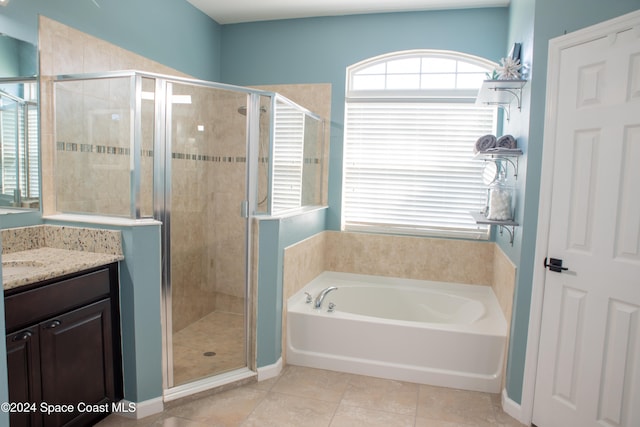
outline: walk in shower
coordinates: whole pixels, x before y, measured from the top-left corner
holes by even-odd
[[[56,140],[55,171],[56,208],[58,212],[155,219],[162,222],[164,357],[166,369],[164,375],[165,389],[181,390],[217,377],[255,371],[255,301],[250,300],[254,292],[257,263],[254,225],[260,216],[269,216],[310,204],[320,204],[324,169],[323,124],[320,117],[276,93],[209,82],[131,71],[103,74],[59,76],[54,82]]]

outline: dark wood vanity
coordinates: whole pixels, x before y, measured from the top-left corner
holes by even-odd
[[[5,291],[5,306],[8,379],[10,404],[14,406],[10,415],[10,427],[29,426],[90,426],[111,412],[113,402],[117,402],[123,398],[118,279],[118,263],[110,264]]]

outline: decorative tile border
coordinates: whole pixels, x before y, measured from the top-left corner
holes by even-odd
[[[91,153],[111,155],[130,155],[130,148],[104,145],[81,144],[60,141],[56,143],[56,151],[74,152]],[[197,154],[177,152],[172,152],[171,159],[182,160],[187,160],[220,163],[246,163],[246,157],[242,156],[214,156],[201,154]],[[142,157],[153,157],[155,151],[151,150],[141,150]],[[268,158],[266,162],[268,163]]]
[[[56,144],[57,151],[74,152],[91,153],[111,155],[130,155],[130,148],[103,145],[83,144],[59,141]],[[218,163],[247,163],[247,156],[214,156],[202,154],[197,154],[177,152],[172,152],[171,159],[181,160],[200,161]],[[321,163],[320,158],[304,158],[304,163],[317,165]],[[155,151],[151,150],[141,150],[142,157],[153,157]],[[269,163],[269,157],[259,157],[259,163]]]
[[[92,153],[115,155],[130,155],[130,148],[113,146],[104,145],[82,144],[59,141],[56,144],[57,151],[75,152]],[[153,151],[147,151],[152,156]]]
[[[240,156],[213,156],[198,154],[180,153],[172,152],[172,158],[178,160],[193,160],[209,162],[220,163],[246,163],[246,157]]]

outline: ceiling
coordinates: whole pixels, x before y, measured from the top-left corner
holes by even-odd
[[[417,11],[451,9],[508,6],[510,0],[186,0],[194,6],[199,9],[220,24],[228,24],[272,20],[324,16],[332,16],[375,13]]]

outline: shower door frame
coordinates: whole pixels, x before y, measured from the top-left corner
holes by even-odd
[[[155,78],[155,117],[154,140],[154,218],[162,222],[161,240],[162,248],[162,308],[163,346],[163,378],[164,400],[169,401],[231,382],[255,376],[255,362],[251,356],[255,353],[252,332],[255,328],[252,295],[252,251],[253,243],[251,214],[256,209],[257,179],[257,159],[259,131],[259,121],[251,118],[259,116],[260,96],[273,96],[272,93],[203,81],[151,75],[143,75],[136,81],[136,102],[141,102],[141,77]],[[173,357],[172,300],[171,261],[171,189],[172,169],[171,165],[172,123],[172,106],[169,101],[174,83],[243,93],[247,95],[249,107],[247,109],[245,153],[247,160],[245,168],[246,178],[245,197],[238,211],[245,221],[245,249],[244,290],[245,294],[244,313],[244,328],[245,342],[244,367],[199,379],[180,385],[174,385]],[[136,127],[136,133],[140,132],[141,138],[141,130]],[[135,108],[139,113],[142,108]]]

